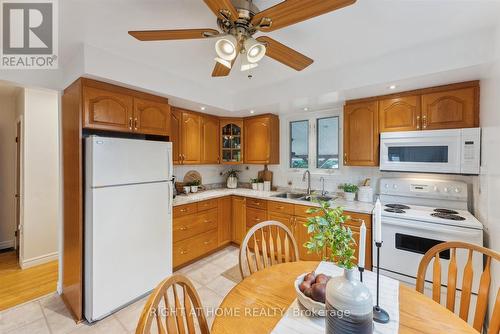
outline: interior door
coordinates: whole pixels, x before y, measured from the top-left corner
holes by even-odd
[[[197,114],[189,112],[182,112],[182,127],[181,131],[182,163],[185,164],[201,164],[201,116]]]
[[[138,98],[134,98],[134,131],[145,134],[168,136],[170,133],[170,106],[166,103],[162,103]]]
[[[20,228],[21,220],[20,222],[21,200],[21,140],[22,136],[21,131],[21,122],[17,122],[16,129],[16,191],[15,195],[16,205],[16,219],[15,242],[16,257],[19,265],[20,259],[20,232],[21,234]]]

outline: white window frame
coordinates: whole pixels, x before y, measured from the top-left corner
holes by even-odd
[[[285,120],[284,128],[286,129],[286,160],[285,160],[287,172],[302,173],[306,170],[309,170],[312,174],[329,175],[339,173],[343,167],[343,162],[341,158],[343,153],[342,136],[342,123],[343,125],[342,109],[333,109],[309,113],[298,115],[288,116]],[[339,167],[335,169],[320,169],[316,167],[317,149],[317,120],[321,118],[327,118],[330,117],[339,117],[339,128],[338,132],[339,138],[338,144],[339,158]],[[309,123],[308,139],[309,151],[308,162],[309,168],[290,168],[290,162],[291,157],[290,146],[291,135],[290,130],[290,123],[297,121],[306,121],[306,119]]]

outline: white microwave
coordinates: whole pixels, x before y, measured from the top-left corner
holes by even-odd
[[[395,132],[386,132],[381,134],[380,161],[380,170],[388,171],[464,174],[470,175],[479,174],[480,166],[480,142],[481,132],[480,128],[466,128],[464,129],[438,130]]]

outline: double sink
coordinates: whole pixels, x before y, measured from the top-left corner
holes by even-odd
[[[307,202],[318,201],[330,201],[335,199],[336,198],[324,195],[316,195],[314,194],[308,195],[304,193],[299,193],[285,192],[287,193],[282,193],[271,196],[273,197],[303,201]]]

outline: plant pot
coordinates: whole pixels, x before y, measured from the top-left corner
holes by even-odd
[[[238,185],[238,181],[237,177],[233,176],[229,176],[227,179],[227,188],[232,189],[236,189]]]
[[[185,194],[189,194],[190,192],[190,187],[188,186],[184,186],[183,189]]]
[[[197,193],[198,191],[198,186],[191,186],[190,189],[192,193]]]
[[[346,200],[349,201],[354,201],[355,199],[356,193],[349,192],[345,192],[344,195]]]
[[[252,183],[251,185],[253,190],[258,190],[258,184],[256,183]]]
[[[269,181],[264,181],[264,191],[269,191],[267,192],[271,191],[271,182]]]
[[[362,334],[373,334],[373,310],[372,297],[368,288],[356,278],[357,271],[354,269],[349,270],[345,269],[343,276],[334,277],[327,282],[326,293],[326,334],[349,334],[353,333]]]
[[[258,183],[258,191],[263,191],[264,189],[264,183]]]

